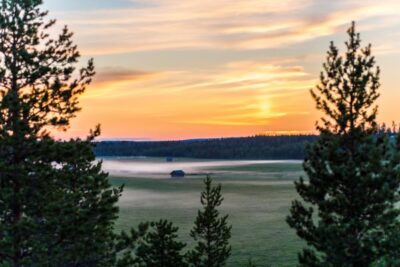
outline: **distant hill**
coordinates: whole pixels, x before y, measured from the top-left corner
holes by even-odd
[[[234,138],[208,139],[196,139],[177,141],[141,141],[137,142],[133,141],[104,141],[96,143],[95,152],[96,156],[100,157],[111,156],[137,156],[160,157],[179,157],[217,159],[303,159],[306,143],[312,143],[318,136],[310,135],[283,135],[281,136],[261,136]]]

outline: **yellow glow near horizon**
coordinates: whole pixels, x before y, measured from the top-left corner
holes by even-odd
[[[76,40],[85,58],[94,57],[98,72],[94,82],[81,98],[82,111],[72,122],[68,132],[54,132],[55,136],[62,138],[87,135],[89,128],[100,122],[102,126],[104,139],[120,138],[147,139],[177,139],[252,135],[266,133],[314,133],[315,123],[319,116],[308,90],[316,85],[330,40],[334,40],[342,51],[345,32],[351,20],[357,20],[364,45],[371,42],[378,62],[382,69],[382,96],[379,102],[380,106],[379,121],[388,123],[398,120],[397,101],[400,97],[400,92],[397,88],[397,72],[400,60],[400,2],[396,0],[387,0],[384,5],[373,0],[357,1],[282,0],[278,1],[240,0],[236,1],[224,0],[184,1],[178,0],[96,1],[82,0],[78,8],[73,1],[50,0],[50,14],[58,17],[62,24],[68,24],[76,34]]]

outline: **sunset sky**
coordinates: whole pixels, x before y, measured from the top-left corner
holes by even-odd
[[[400,70],[400,0],[377,1],[373,0],[202,0],[45,0],[45,6],[50,12],[50,17],[58,19],[58,28],[66,23],[75,34],[74,38],[83,56],[81,61],[94,57],[98,75],[81,99],[82,110],[67,133],[56,133],[61,138],[85,136],[92,127],[98,123],[102,124],[102,139],[160,140],[254,135],[264,133],[313,132],[319,115],[308,91],[315,85],[331,39],[343,50],[346,31],[352,20],[356,20],[364,44],[373,43],[373,52],[382,71],[382,81],[379,120],[383,122],[400,121],[400,91],[398,85]]]

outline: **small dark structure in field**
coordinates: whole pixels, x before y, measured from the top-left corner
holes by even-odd
[[[168,162],[173,162],[173,157],[167,157],[166,160]]]
[[[182,170],[175,170],[170,173],[172,179],[173,178],[184,178],[185,176],[185,172]]]

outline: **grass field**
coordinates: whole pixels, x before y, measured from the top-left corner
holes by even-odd
[[[119,166],[111,164],[109,159],[105,159],[105,169],[111,173],[111,179],[114,185],[125,184],[125,190],[120,201],[120,218],[117,225],[119,229],[127,229],[143,221],[156,220],[162,218],[172,220],[180,229],[180,238],[184,241],[191,243],[189,233],[200,205],[199,197],[203,186],[202,181],[206,173],[210,173],[216,183],[221,183],[225,200],[221,209],[222,213],[229,214],[229,222],[233,225],[232,240],[232,255],[228,266],[244,266],[250,257],[259,266],[295,266],[298,251],[303,244],[295,235],[294,231],[288,227],[285,221],[291,201],[296,197],[293,181],[303,174],[300,162],[289,161],[273,162],[268,161],[259,163],[251,162],[217,161],[213,163],[195,160],[182,159],[170,167],[179,167],[190,169],[189,175],[183,179],[168,179],[168,164],[161,159],[122,159],[117,161],[125,165],[126,169],[123,175],[113,168]],[[136,165],[154,166],[154,172],[150,169],[135,169]],[[128,166],[132,166],[133,171],[129,172]]]

